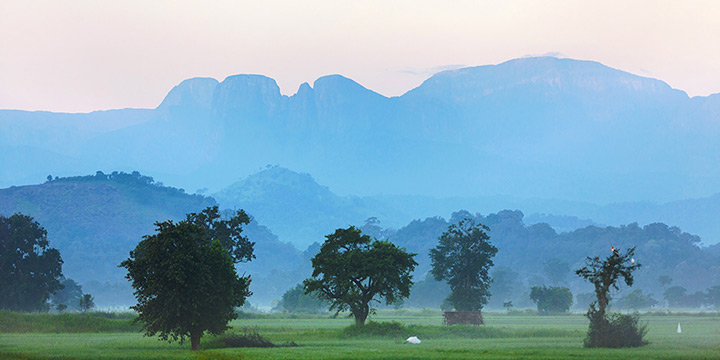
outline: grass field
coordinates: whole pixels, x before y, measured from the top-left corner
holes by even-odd
[[[343,330],[353,322],[347,318],[310,317],[288,318],[272,316],[232,321],[232,332],[256,331],[275,343],[295,342],[299,347],[216,349],[191,352],[188,345],[170,344],[142,336],[119,322],[117,331],[106,327],[98,332],[50,332],[41,327],[36,331],[26,325],[21,329],[12,330],[6,325],[0,336],[0,359],[315,359],[335,358],[346,359],[453,359],[476,358],[503,359],[720,359],[720,316],[666,315],[662,316],[648,315],[640,317],[648,324],[650,345],[632,349],[584,349],[581,343],[588,325],[583,315],[549,316],[485,314],[486,326],[478,328],[453,326],[449,328],[442,325],[442,317],[439,312],[383,311],[371,319],[380,322],[395,321],[407,326],[405,333],[387,337],[367,336],[348,337]],[[407,334],[417,335],[423,342],[418,345],[404,344]],[[683,334],[677,334],[677,322],[682,324]],[[211,337],[204,337],[203,344],[209,343]]]

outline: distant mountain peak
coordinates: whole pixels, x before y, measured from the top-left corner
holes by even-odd
[[[496,65],[487,65],[442,71],[429,78],[418,87],[410,91],[405,95],[412,96],[437,97],[444,93],[459,99],[472,99],[520,87],[530,86],[572,92],[580,90],[593,92],[620,91],[633,94],[649,94],[666,93],[672,96],[687,96],[684,92],[674,89],[663,81],[633,74],[606,66],[596,61],[580,60],[543,56],[513,59]]]
[[[288,192],[307,194],[312,194],[319,196],[335,197],[328,188],[317,183],[313,177],[306,173],[300,173],[278,166],[270,166],[241,180],[234,183],[216,195],[225,198],[231,198],[236,201],[242,198],[256,197],[258,192],[265,193],[282,188],[284,192]]]
[[[353,96],[364,95],[368,95],[382,97],[384,98],[384,96],[365,87],[353,80],[338,74],[334,74],[321,77],[316,80],[313,85],[313,89],[318,93],[323,94],[328,94],[332,93],[337,95],[342,94]]]
[[[198,77],[185,80],[173,88],[167,95],[158,107],[160,111],[174,106],[187,107],[198,107],[206,109],[210,108],[212,101],[213,92],[219,83],[215,78]]]

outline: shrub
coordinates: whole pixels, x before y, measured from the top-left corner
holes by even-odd
[[[639,315],[636,313],[631,315],[615,313],[607,318],[591,319],[587,337],[584,341],[585,347],[601,347],[610,348],[637,347],[647,345],[649,342],[643,339],[648,330],[646,324],[639,324]],[[589,313],[587,317],[597,316],[597,312]]]
[[[260,348],[283,347],[294,347],[298,345],[293,342],[290,342],[279,345],[275,344],[261,336],[257,331],[244,330],[242,333],[230,333],[218,336],[202,345],[204,349],[227,348]]]
[[[403,324],[394,321],[390,322],[378,322],[370,321],[365,324],[354,324],[347,327],[343,330],[343,335],[346,337],[363,336],[361,335],[372,336],[395,337],[407,334],[407,329]]]

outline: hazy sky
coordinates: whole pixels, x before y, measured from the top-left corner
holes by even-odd
[[[184,79],[203,75],[221,80],[232,74],[255,73],[275,78],[284,94],[293,95],[302,81],[311,83],[322,75],[340,73],[385,96],[399,95],[414,87],[437,70],[455,67],[493,64],[528,55],[553,54],[570,58],[594,60],[635,74],[658,78],[694,96],[720,92],[720,1],[627,1],[538,0],[534,1],[434,1],[430,0],[380,1],[305,0],[301,1],[99,1],[14,1],[0,0],[0,108],[75,112],[114,108],[157,106],[172,87]]]

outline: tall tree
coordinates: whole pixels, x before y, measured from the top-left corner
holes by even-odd
[[[297,286],[286,291],[275,309],[291,313],[317,313],[327,308],[326,304],[321,300],[314,293],[310,294],[305,294],[304,288],[303,284],[298,284]]]
[[[130,254],[130,258],[119,265],[128,269],[127,278],[131,280],[138,302],[133,308],[138,312],[137,321],[142,323],[147,336],[158,334],[161,340],[183,342],[186,338],[190,338],[192,350],[197,350],[203,333],[219,334],[226,331],[228,322],[237,317],[233,309],[244,304],[246,297],[251,295],[249,290],[250,278],[237,276],[234,263],[253,258],[253,244],[243,237],[231,236],[215,229],[225,229],[224,225],[216,223],[218,218],[210,219],[215,210],[211,208],[200,214],[189,214],[187,220],[176,223],[169,221],[156,223],[156,234],[146,236]],[[223,220],[227,224],[231,234],[241,234],[242,219]]]
[[[36,311],[47,310],[47,301],[50,295],[63,287],[59,280],[62,275],[62,261],[59,251],[49,246],[46,230],[30,216],[19,214],[15,214],[9,217],[0,216],[0,309],[15,311]]]
[[[707,289],[706,299],[706,303],[712,306],[716,308],[714,309],[720,310],[720,285],[716,285]]]
[[[447,231],[440,236],[438,246],[430,250],[430,256],[432,264],[432,273],[437,281],[446,280],[450,286],[451,292],[448,299],[455,309],[459,311],[478,311],[485,305],[490,294],[489,287],[492,280],[489,274],[489,270],[493,265],[492,259],[499,250],[489,242],[490,238],[486,231],[490,231],[489,227],[481,224],[477,224],[471,219],[467,218],[462,220],[457,224],[450,225]]]
[[[327,236],[318,253],[312,259],[313,272],[311,278],[304,280],[305,294],[314,294],[320,298],[329,302],[331,311],[350,311],[357,324],[364,324],[368,316],[374,311],[370,303],[384,298],[386,304],[393,304],[409,296],[412,283],[412,272],[417,264],[413,259],[416,254],[409,253],[388,241],[373,240],[367,235],[363,235],[358,228],[352,226],[346,229],[337,229],[334,233]]]
[[[542,315],[563,313],[567,312],[573,303],[573,296],[569,288],[565,287],[532,286],[530,296],[531,300],[536,303],[538,310]]]
[[[83,295],[79,302],[79,306],[78,306],[81,311],[86,312],[91,309],[95,307],[94,298],[89,294],[83,294]]]
[[[576,271],[577,275],[594,284],[596,300],[592,302],[586,315],[590,321],[588,336],[585,342],[586,347],[609,347],[640,346],[647,343],[642,339],[646,330],[637,326],[637,318],[628,318],[621,315],[612,319],[608,318],[606,311],[611,298],[610,293],[611,289],[619,290],[618,281],[621,277],[628,286],[632,286],[634,281],[633,272],[642,266],[634,260],[635,247],[628,249],[623,255],[617,248],[611,247],[611,255],[604,259],[597,257],[587,257],[585,267]],[[629,328],[634,336],[629,336],[627,330],[622,334],[621,327]]]
[[[79,309],[79,303],[83,296],[82,287],[72,279],[68,278],[62,278],[61,281],[62,289],[58,290],[50,296],[50,303],[58,309],[65,309],[70,308],[75,310]]]
[[[687,289],[681,286],[672,286],[665,291],[663,295],[669,306],[674,307],[678,307],[682,305],[683,299],[686,295]]]

